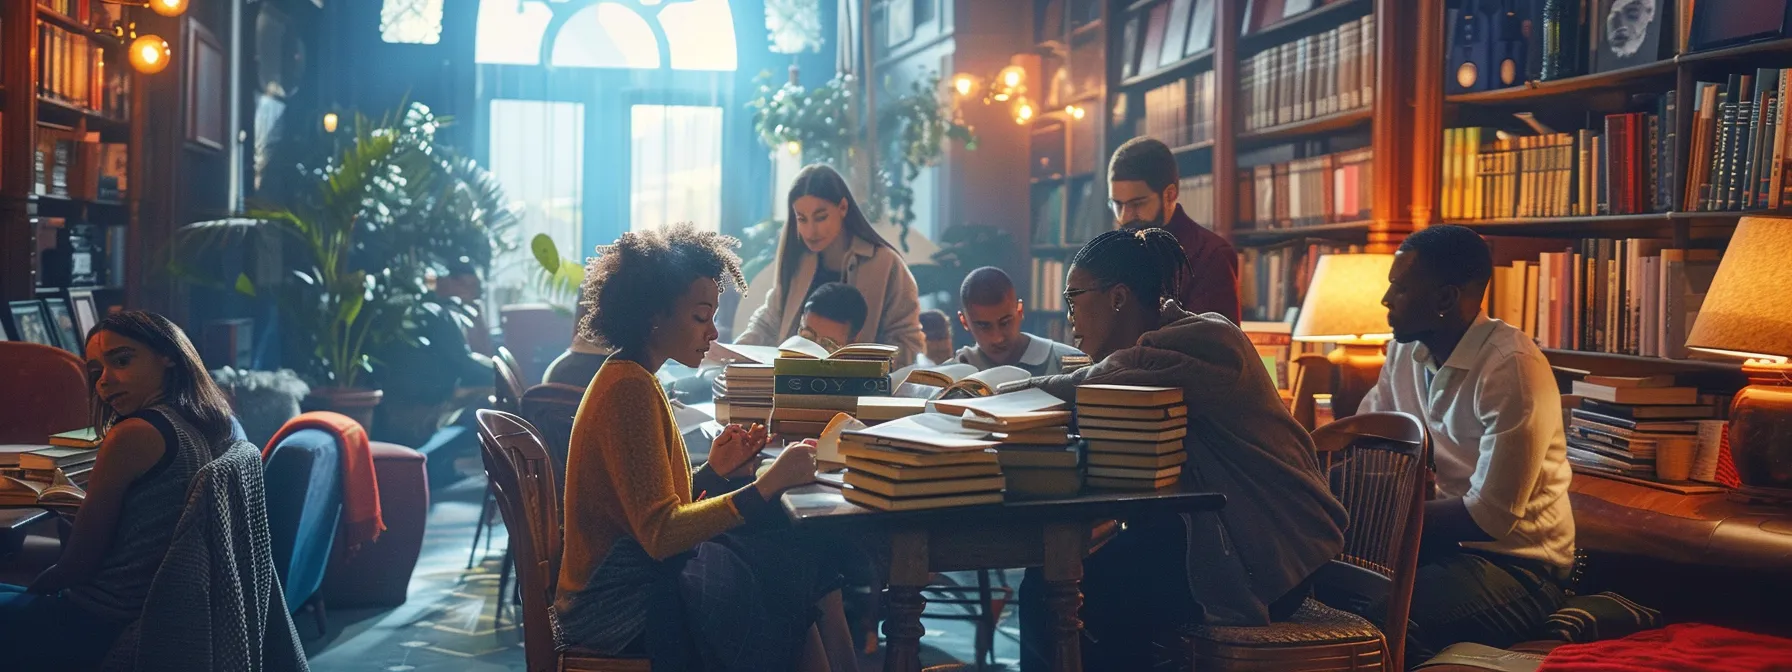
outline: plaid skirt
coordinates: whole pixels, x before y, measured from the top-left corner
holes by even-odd
[[[565,600],[566,609],[556,614],[556,635],[562,645],[575,644],[609,654],[645,652],[657,670],[787,671],[794,668],[807,633],[819,615],[815,602],[839,586],[839,544],[825,544],[808,534],[787,528],[738,530],[701,543],[693,551],[655,562],[635,540],[625,538],[617,543],[584,591]]]

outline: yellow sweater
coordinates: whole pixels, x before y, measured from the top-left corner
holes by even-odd
[[[618,538],[633,537],[656,561],[668,558],[745,522],[735,501],[740,495],[755,496],[749,489],[697,501],[693,497],[688,455],[667,400],[655,376],[636,363],[612,358],[604,363],[589,386],[576,415],[569,448],[564,505],[564,543],[557,593],[561,597],[573,595],[584,589]]]

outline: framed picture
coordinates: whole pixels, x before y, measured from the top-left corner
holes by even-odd
[[[14,340],[36,343],[53,347],[60,347],[52,329],[46,309],[41,301],[34,300],[18,300],[9,302],[8,315],[10,319]]]
[[[1604,72],[1652,63],[1662,59],[1664,27],[1671,21],[1672,6],[1664,0],[1599,0],[1595,19],[1597,27],[1594,71]],[[1502,36],[1502,41],[1516,36]]]
[[[224,149],[226,140],[227,110],[228,97],[225,90],[228,81],[226,56],[221,42],[196,19],[189,17],[187,24],[188,41],[187,62],[189,87],[188,91],[186,128],[188,141],[215,150]]]
[[[85,340],[78,334],[78,327],[68,300],[63,296],[47,297],[42,300],[47,309],[48,323],[61,347],[74,353],[80,358]]]
[[[68,297],[73,311],[78,332],[84,337],[97,325],[99,312],[94,297],[90,291],[72,291]]]
[[[1792,20],[1792,0],[1698,0],[1693,7],[1693,20],[1688,42],[1688,51],[1698,51],[1780,38],[1788,35],[1787,26]]]

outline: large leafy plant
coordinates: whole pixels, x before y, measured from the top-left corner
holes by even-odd
[[[327,153],[298,160],[292,189],[274,203],[256,205],[247,216],[185,225],[175,233],[171,270],[188,280],[274,301],[286,326],[283,337],[296,340],[307,361],[293,363],[319,387],[355,387],[371,369],[381,348],[417,346],[413,319],[423,297],[425,272],[456,262],[486,267],[496,251],[512,246],[508,234],[518,221],[495,178],[472,160],[457,155],[436,141],[437,132],[449,121],[414,102],[376,122],[357,114],[352,139]],[[223,279],[208,262],[224,252],[244,249],[278,249],[276,270],[255,274],[265,280],[259,284],[247,273]]]

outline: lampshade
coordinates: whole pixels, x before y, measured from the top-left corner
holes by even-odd
[[[1712,353],[1745,356],[1792,357],[1792,311],[1787,302],[1788,291],[1792,289],[1792,218],[1764,217],[1744,217],[1740,221],[1720,264],[1687,341],[1688,348]]]
[[[1389,254],[1345,254],[1320,256],[1292,335],[1295,340],[1310,341],[1343,341],[1386,340],[1392,336],[1381,301],[1388,287],[1388,276],[1395,256]]]

